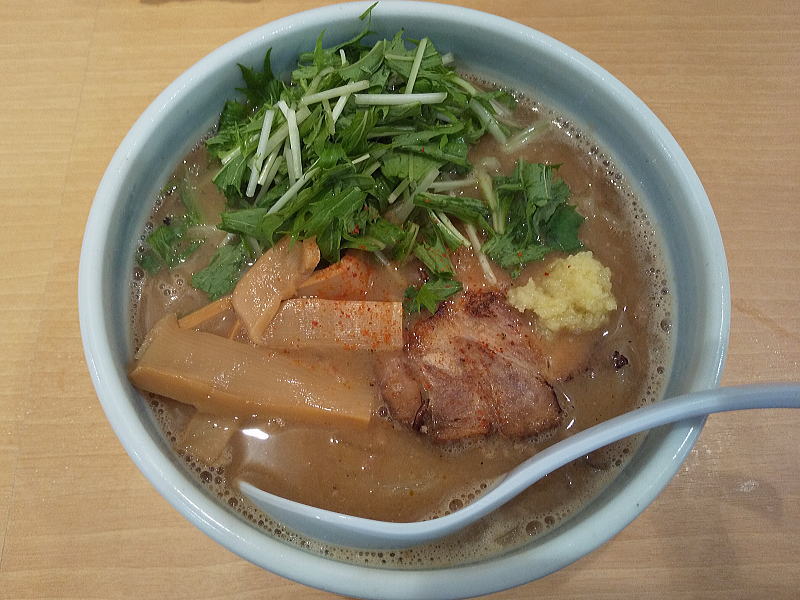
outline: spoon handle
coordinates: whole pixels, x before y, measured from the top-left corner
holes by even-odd
[[[800,408],[800,384],[756,384],[715,389],[678,396],[624,414],[582,431],[539,452],[508,473],[506,477],[497,482],[498,486],[484,495],[472,505],[481,512],[477,505],[486,502],[487,512],[516,496],[534,482],[560,467],[595,450],[626,437],[663,425],[714,413],[750,409],[785,408]]]

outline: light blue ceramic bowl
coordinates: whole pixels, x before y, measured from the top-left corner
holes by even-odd
[[[116,434],[138,467],[168,501],[200,529],[240,556],[275,573],[323,589],[352,596],[376,598],[453,598],[480,595],[525,583],[564,567],[609,540],[638,515],[668,483],[691,448],[704,423],[700,418],[651,432],[637,454],[609,488],[557,531],[513,552],[480,563],[433,570],[392,570],[343,564],[288,546],[249,525],[209,497],[174,459],[146,412],[146,407],[125,376],[131,353],[129,329],[129,278],[139,233],[151,209],[151,202],[176,164],[216,120],[222,104],[241,83],[236,63],[258,65],[269,46],[276,72],[287,73],[299,52],[311,48],[320,31],[326,30],[326,43],[344,41],[363,27],[357,18],[369,3],[339,4],[295,15],[263,26],[219,48],[185,72],[156,99],[134,125],[115,154],[99,186],[87,224],[81,257],[79,284],[80,321],[87,362],[98,395]],[[534,94],[560,108],[603,145],[634,187],[660,231],[673,270],[675,359],[666,392],[670,395],[717,386],[724,360],[729,330],[729,280],[720,233],[703,187],[687,158],[661,122],[633,93],[595,63],[560,43],[520,24],[474,10],[428,3],[385,2],[373,12],[372,26],[379,36],[390,36],[403,27],[411,37],[429,36],[442,51],[453,51],[461,65]]]

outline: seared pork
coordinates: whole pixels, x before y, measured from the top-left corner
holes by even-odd
[[[545,367],[543,355],[522,332],[517,318],[500,293],[492,291],[466,291],[453,300],[442,304],[436,314],[419,322],[411,329],[404,356],[395,355],[383,362],[380,379],[381,391],[394,419],[407,425],[422,427],[431,438],[441,442],[486,435],[495,432],[512,439],[524,438],[551,429],[557,425],[561,412],[554,391],[542,373]]]

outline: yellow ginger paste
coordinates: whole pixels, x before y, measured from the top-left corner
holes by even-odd
[[[536,281],[532,276],[526,284],[510,289],[507,296],[509,303],[521,312],[529,309],[536,314],[542,326],[553,332],[564,329],[577,333],[593,330],[606,322],[609,313],[618,307],[611,289],[611,270],[595,259],[591,251],[585,251],[563,258],[555,259],[548,267],[546,273]]]

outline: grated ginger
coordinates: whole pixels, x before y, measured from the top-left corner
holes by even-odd
[[[507,296],[509,303],[521,312],[529,309],[536,314],[540,323],[550,331],[555,332],[564,329],[578,333],[595,329],[605,323],[610,312],[618,307],[611,290],[611,270],[595,259],[591,251],[584,251],[567,257],[554,260],[549,266],[546,273],[538,281],[531,277],[527,284],[509,289]]]

